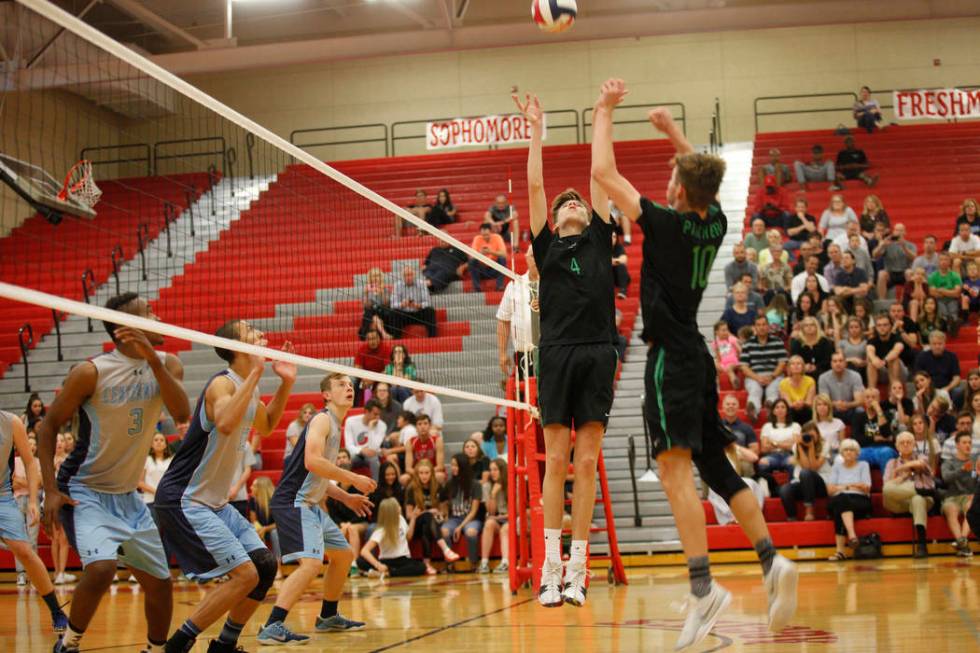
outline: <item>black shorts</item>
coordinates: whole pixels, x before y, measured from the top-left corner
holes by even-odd
[[[892,287],[904,286],[907,280],[904,271],[887,271],[888,279],[887,284],[887,288],[891,289]]]
[[[561,424],[570,428],[590,422],[600,422],[603,426],[607,424],[613,401],[613,387],[618,364],[618,355],[614,345],[604,344],[565,345],[546,346],[539,349],[538,374],[538,397],[542,425]]]
[[[645,375],[645,415],[652,441],[654,455],[676,448],[688,449],[696,457],[709,447],[724,448],[736,439],[730,431],[722,426],[719,418],[717,380],[714,362],[703,343],[692,343],[690,347],[668,350],[661,346],[654,346],[649,349]]]

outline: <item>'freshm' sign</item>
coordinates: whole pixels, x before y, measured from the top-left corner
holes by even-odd
[[[468,118],[459,118],[446,121],[430,122],[426,124],[426,150],[433,150],[471,146],[487,146],[491,145],[530,142],[532,125],[522,115],[505,115]],[[544,138],[547,132],[545,123]]]
[[[931,90],[895,91],[893,95],[895,116],[900,120],[915,120],[930,119],[943,120],[980,118],[980,90],[939,89]]]

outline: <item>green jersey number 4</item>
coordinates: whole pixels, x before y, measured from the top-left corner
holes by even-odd
[[[705,289],[708,283],[708,278],[718,249],[712,245],[701,246],[699,245],[693,248],[692,253],[692,266],[691,289]]]

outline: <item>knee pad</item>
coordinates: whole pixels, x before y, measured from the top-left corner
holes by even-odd
[[[705,450],[700,456],[695,457],[695,463],[704,482],[728,504],[734,495],[748,487],[732,466],[722,449],[711,448],[710,452]]]
[[[255,587],[247,597],[257,601],[262,601],[273,584],[278,570],[278,565],[275,557],[266,547],[249,552],[249,555],[257,571],[259,579]]]

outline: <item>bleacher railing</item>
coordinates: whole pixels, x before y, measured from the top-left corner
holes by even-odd
[[[670,109],[675,121],[680,124],[685,135],[687,134],[686,108],[684,104],[679,102],[664,102],[660,103],[652,103],[621,105],[617,107],[613,122],[614,125],[649,124],[648,112],[655,107],[665,107]],[[593,107],[588,107],[582,111],[582,132],[584,141],[589,142],[589,130],[592,125],[592,119]],[[624,117],[624,113],[629,115]]]
[[[349,145],[368,145],[380,143],[382,145],[385,157],[389,157],[389,126],[383,123],[361,124],[363,125],[319,127],[293,130],[289,136],[289,141],[295,145],[311,152],[315,148],[331,147]],[[330,137],[335,134],[340,134],[339,141]],[[358,138],[357,133],[367,132],[366,136]],[[374,135],[370,133],[379,129]]]
[[[136,144],[113,145],[86,147],[81,150],[79,156],[79,160],[89,160],[93,167],[109,165],[130,164],[140,164],[145,167],[146,175],[150,177],[153,173],[153,161],[150,144],[145,143],[134,143]],[[107,153],[111,158],[101,158],[92,155],[98,153]]]
[[[34,343],[34,336],[33,329],[30,323],[26,323],[18,329],[18,343],[21,354],[21,360],[24,367],[24,392],[27,393],[31,392],[30,380],[29,373],[28,350]]]

